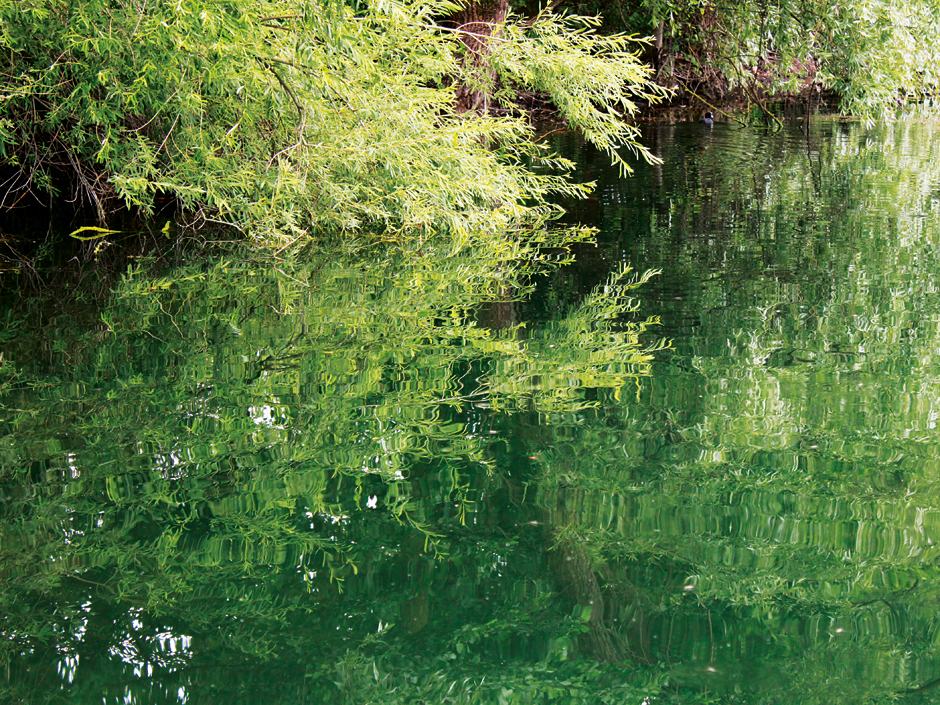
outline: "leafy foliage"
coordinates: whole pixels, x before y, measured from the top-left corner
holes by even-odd
[[[891,116],[899,105],[935,100],[940,83],[937,71],[940,16],[936,3],[929,0],[899,3],[888,0],[854,0],[836,3],[819,0],[735,0],[728,2],[657,0],[582,1],[574,4],[580,11],[601,13],[611,25],[653,37],[658,46],[647,55],[656,64],[658,81],[705,100],[718,101],[729,99],[762,106],[771,94],[810,97],[819,91],[836,93],[843,111],[867,118]]]
[[[377,2],[354,9],[339,2],[279,0],[217,2],[101,0],[83,3],[6,0],[0,3],[3,102],[0,106],[0,156],[12,175],[1,203],[7,207],[47,191],[92,203],[103,221],[117,202],[151,211],[156,197],[174,196],[195,219],[230,221],[258,240],[285,242],[332,233],[377,235],[416,246],[432,237],[445,236],[455,248],[510,232],[529,232],[554,211],[545,200],[550,193],[584,193],[553,170],[567,166],[539,149],[525,120],[455,114],[452,85],[462,79],[454,38],[434,21],[454,6],[440,2]],[[566,21],[546,13],[529,26],[510,25],[500,44],[503,64],[515,82],[549,92],[564,107],[567,118],[612,155],[624,144],[645,153],[634,141],[635,130],[618,118],[635,107],[623,94],[653,97],[645,70],[622,39],[597,36],[575,18]],[[622,108],[616,120],[608,105]]]

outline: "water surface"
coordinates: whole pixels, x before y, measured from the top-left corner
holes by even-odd
[[[721,124],[650,127],[644,139],[664,161],[624,179],[571,137],[558,144],[599,187],[591,200],[568,204],[570,220],[599,227],[598,243],[575,247],[575,264],[533,277],[531,295],[481,256],[310,257],[285,264],[247,256],[195,266],[158,278],[134,269],[80,333],[72,320],[49,313],[23,323],[12,312],[2,333],[0,460],[0,693],[11,702],[138,703],[656,703],[872,703],[940,700],[940,547],[940,365],[940,254],[940,133],[932,122],[873,127],[822,119],[773,133]],[[625,266],[662,272],[636,288]]]

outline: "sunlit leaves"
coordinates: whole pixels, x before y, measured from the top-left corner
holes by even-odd
[[[135,3],[125,0],[53,5],[5,0],[0,5],[5,33],[4,115],[11,119],[0,133],[11,161],[23,169],[6,196],[11,201],[43,183],[60,183],[71,168],[74,188],[104,216],[110,197],[149,211],[156,195],[173,195],[198,218],[232,222],[257,240],[286,242],[335,232],[351,238],[367,233],[414,246],[436,237],[449,238],[458,249],[501,233],[526,233],[554,212],[545,201],[550,192],[583,193],[556,171],[522,119],[454,114],[453,82],[461,77],[455,39],[432,19],[452,6],[440,3],[380,2],[358,10],[332,2]],[[646,96],[649,77],[624,38],[604,38],[545,13],[529,29],[511,24],[500,40],[499,63],[508,81],[549,93],[570,121],[615,158],[620,144],[643,151],[619,114],[633,112],[632,95]],[[49,160],[50,140],[63,157]]]
[[[542,13],[534,21],[521,24],[510,23],[506,28],[507,38],[494,42],[493,62],[502,77],[516,84],[530,86],[551,96],[565,118],[580,129],[589,141],[602,150],[627,174],[631,169],[617,152],[622,145],[649,160],[655,160],[648,150],[637,142],[638,130],[626,120],[638,111],[637,100],[656,102],[668,92],[650,85],[652,70],[638,61],[637,52],[642,45],[634,38],[620,35],[598,35],[589,30],[599,22],[594,18],[571,17],[559,18],[549,13]]]

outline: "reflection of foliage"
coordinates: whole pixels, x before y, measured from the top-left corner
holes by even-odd
[[[478,326],[473,311],[484,300],[515,295],[512,282],[478,252],[473,258],[393,258],[368,265],[323,255],[311,262],[250,263],[231,258],[156,280],[131,269],[93,330],[69,336],[69,327],[50,330],[51,345],[13,347],[14,370],[5,384],[0,476],[4,633],[0,656],[15,669],[57,669],[75,679],[75,694],[108,692],[101,677],[86,674],[86,662],[118,681],[151,667],[191,689],[199,686],[187,673],[208,667],[212,649],[225,654],[224,661],[297,658],[308,638],[292,630],[316,632],[321,664],[375,630],[374,609],[364,605],[360,583],[377,581],[392,566],[426,559],[487,564],[500,549],[477,538],[463,548],[459,533],[479,515],[481,501],[504,482],[494,468],[486,408],[522,406],[522,398],[563,411],[583,406],[571,383],[616,389],[647,372],[650,358],[638,338],[651,322],[628,322],[636,307],[626,294],[636,281],[600,290],[559,327],[537,335],[538,345],[556,345],[572,374],[557,378],[547,375],[531,341]],[[404,623],[390,638],[423,630],[429,618],[426,593],[387,594],[384,620]],[[189,639],[183,664],[162,662],[157,643]],[[510,369],[528,381],[523,390],[500,386],[488,369]],[[566,627],[552,616],[543,628],[563,633]],[[50,658],[40,643],[62,655]]]
[[[711,133],[703,142],[662,128],[663,157],[682,154],[681,168],[664,173],[659,191],[637,193],[637,181],[601,183],[607,227],[622,227],[622,238],[610,235],[607,255],[627,241],[636,246],[625,254],[665,271],[645,289],[675,342],[675,352],[642,389],[642,404],[626,408],[605,390],[595,411],[571,418],[559,415],[530,435],[529,451],[541,466],[533,482],[546,521],[561,539],[582,544],[598,578],[621,572],[600,589],[605,602],[615,603],[613,586],[642,584],[648,616],[678,644],[689,644],[686,660],[736,675],[727,680],[755,689],[753,702],[883,702],[935,681],[940,665],[935,604],[940,594],[937,499],[937,395],[940,341],[936,287],[929,273],[938,269],[937,132],[919,122],[899,123],[877,129],[823,121],[802,132],[779,136]],[[720,678],[690,668],[674,672],[680,682],[716,688]],[[767,661],[750,672],[741,669],[756,653]],[[637,218],[635,209],[645,196],[656,201]],[[564,273],[557,273],[552,288],[565,291]],[[653,652],[666,660],[670,651],[659,642]],[[785,682],[786,696],[772,695]]]
[[[658,272],[650,271],[640,277],[621,283],[630,270],[625,268],[604,285],[597,287],[579,306],[559,322],[548,325],[545,330],[536,332],[530,339],[514,343],[512,349],[500,344],[501,349],[516,354],[500,355],[494,372],[489,378],[495,404],[504,396],[517,404],[522,401],[531,402],[536,409],[544,413],[578,411],[593,405],[583,400],[585,389],[613,389],[618,398],[625,384],[644,376],[654,351],[664,349],[665,344],[645,349],[641,347],[640,336],[650,324],[659,323],[657,318],[639,324],[625,323],[620,318],[636,310],[636,305],[629,296],[629,292],[647,281]]]
[[[524,307],[506,267],[463,258],[374,260],[368,268],[325,256],[306,263],[228,261],[163,279],[129,275],[98,330],[74,337],[49,335],[32,350],[21,337],[7,337],[0,517],[2,653],[11,665],[11,701],[38,679],[65,684],[74,701],[99,700],[124,679],[155,702],[174,701],[179,687],[201,702],[411,702],[616,702],[827,703],[929,702],[940,666],[936,414],[937,300],[923,269],[937,269],[932,185],[896,176],[936,151],[916,126],[890,128],[903,159],[859,136],[862,128],[824,124],[838,134],[811,164],[781,138],[729,136],[733,155],[751,140],[789,154],[780,164],[753,163],[733,180],[713,151],[691,156],[682,163],[683,189],[652,204],[658,230],[628,234],[640,259],[667,271],[638,290],[656,301],[675,349],[646,364],[630,344],[644,329],[617,278],[574,296],[553,285],[556,301],[573,301],[566,318],[540,326],[486,326],[488,301],[503,316]],[[628,198],[602,188],[612,217],[625,224]],[[789,212],[814,214],[813,223],[787,231],[780,217]],[[700,205],[694,174],[715,197]]]
[[[496,664],[478,664],[474,674],[455,679],[453,665],[447,661],[448,653],[437,665],[418,672],[380,671],[372,660],[352,657],[341,662],[336,676],[341,689],[348,699],[344,702],[398,705],[403,702],[403,687],[407,687],[409,702],[422,703],[440,702],[458,705],[480,703],[509,703],[521,705],[538,705],[561,702],[612,705],[624,703],[643,702],[653,693],[662,689],[664,676],[641,669],[602,667],[590,662],[553,662],[530,664],[514,664],[509,669]],[[704,705],[714,700],[699,696],[672,702]]]

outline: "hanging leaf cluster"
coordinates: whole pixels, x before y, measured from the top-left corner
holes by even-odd
[[[329,0],[177,0],[91,0],[87,2],[0,0],[0,160],[10,175],[0,192],[0,209],[59,196],[94,208],[101,227],[115,207],[129,206],[149,213],[160,200],[174,199],[194,224],[215,220],[234,225],[258,241],[283,242],[332,233],[421,243],[441,234],[460,246],[507,231],[529,231],[557,211],[547,204],[549,193],[584,194],[564,176],[565,163],[549,158],[524,119],[460,114],[454,108],[454,89],[462,79],[457,40],[434,20],[455,11],[450,3],[406,0],[353,7]],[[550,93],[571,123],[613,156],[622,144],[638,149],[633,130],[620,119],[634,107],[623,95],[655,97],[644,69],[623,39],[597,36],[577,20],[562,20],[546,12],[524,30],[515,25],[502,34],[498,58],[516,81]]]

